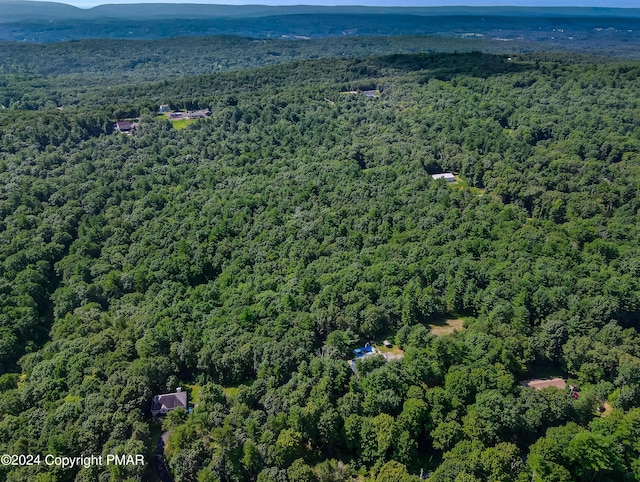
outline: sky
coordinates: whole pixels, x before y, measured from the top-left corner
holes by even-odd
[[[380,6],[456,6],[460,5],[471,6],[549,6],[554,7],[563,6],[586,7],[640,8],[640,0],[48,0],[73,5],[79,7],[86,8],[101,4],[142,3],[184,3],[241,5],[246,4],[254,5],[258,4],[263,5],[357,5]]]

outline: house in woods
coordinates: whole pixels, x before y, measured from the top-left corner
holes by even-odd
[[[456,180],[453,174],[451,173],[440,173],[438,174],[433,174],[432,177],[434,180],[443,179],[447,182],[450,183],[456,182]]]
[[[367,91],[362,91],[362,94],[369,98],[375,98],[380,96],[380,94],[375,90],[365,90]]]
[[[548,387],[554,387],[563,390],[566,388],[566,381],[561,378],[555,378],[551,379],[538,379],[526,380],[521,383],[522,385],[533,388],[537,390],[541,390]]]
[[[171,112],[168,116],[170,120],[198,119],[202,119],[207,118],[211,116],[211,111],[208,109],[200,109],[202,110],[189,111],[185,112],[179,111]]]
[[[187,112],[187,118],[192,119],[199,119],[206,118],[211,116],[211,111],[207,109],[203,109],[201,110],[191,111]]]
[[[123,120],[121,121],[117,121],[115,126],[117,131],[123,133],[128,133],[135,129],[135,124],[128,120]]]
[[[371,345],[371,343],[366,343],[363,347],[355,348],[353,351],[355,357],[352,361],[375,355],[383,356],[386,360],[399,359],[404,358],[404,351],[398,348],[393,349],[393,346],[389,340],[385,340],[383,343],[384,347],[388,349],[384,351],[376,347]]]
[[[403,350],[395,350],[387,352],[381,352],[381,350],[373,346],[369,343],[366,343],[364,347],[360,347],[353,350],[355,357],[347,361],[353,373],[357,375],[357,366],[356,364],[358,360],[363,359],[367,357],[376,355],[381,356],[387,361],[401,359],[405,356]],[[392,346],[388,340],[385,340],[385,343],[388,343],[388,347]]]
[[[154,396],[152,403],[151,412],[153,417],[156,417],[160,415],[166,415],[168,412],[177,408],[184,408],[186,411],[188,407],[187,400],[187,393],[183,391],[178,387],[175,393],[163,394]]]
[[[169,105],[163,104],[165,105],[160,105],[159,108],[158,112],[160,113],[164,113],[169,112],[170,108],[169,109]]]
[[[357,375],[356,360],[364,358],[376,354],[376,350],[369,344],[371,343],[366,343],[364,347],[357,348],[353,350],[355,357],[351,360],[347,361],[353,373]]]

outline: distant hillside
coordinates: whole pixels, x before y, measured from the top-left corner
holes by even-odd
[[[175,4],[157,3],[159,4],[102,5],[86,10],[86,17],[127,17],[156,18],[168,16],[176,18],[231,17],[255,17],[281,15],[324,14],[332,14],[351,15],[355,14],[378,15],[444,16],[456,15],[489,16],[586,17],[640,17],[640,9],[558,7],[554,8],[519,7],[389,7],[301,5],[291,6]]]
[[[238,18],[309,14],[374,15],[445,16],[478,16],[595,17],[602,18],[609,17],[640,18],[640,8],[617,8],[537,7],[378,7],[352,6],[315,6],[307,5],[285,6],[244,5],[169,4],[165,3],[151,4],[106,4],[87,9],[83,9],[60,3],[13,0],[0,0],[1,7],[0,22],[8,20],[16,21],[30,21],[35,18],[66,19],[126,18],[152,19],[167,17],[184,19],[191,18],[234,17]]]
[[[37,19],[67,19],[82,18],[86,16],[86,11],[72,6],[60,3],[48,2],[5,0],[0,0],[0,23],[5,23],[9,21],[27,21]]]
[[[451,7],[425,8],[382,7],[265,6],[261,5],[242,6],[181,4],[105,5],[85,10],[57,3],[0,0],[0,40],[42,43],[97,38],[134,39],[151,39],[202,36],[229,35],[260,39],[283,38],[293,39],[356,36],[390,36],[423,35],[460,38],[471,38],[509,42],[546,42],[563,49],[636,56],[640,47],[640,9],[583,8]]]

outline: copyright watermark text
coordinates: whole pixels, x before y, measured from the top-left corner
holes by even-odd
[[[116,465],[123,466],[128,466],[145,465],[145,458],[143,454],[118,455],[114,454],[81,456],[62,456],[50,454],[42,455],[20,454],[4,454],[0,456],[0,465],[5,466],[20,466],[43,465],[60,467],[64,469],[69,469],[83,467]]]

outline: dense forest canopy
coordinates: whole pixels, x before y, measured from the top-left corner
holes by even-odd
[[[402,37],[352,37],[296,40],[253,39],[228,36],[210,37],[185,37],[155,40],[85,40],[47,44],[39,44],[8,42],[0,43],[0,74],[5,80],[5,86],[20,90],[19,81],[32,81],[30,87],[21,89],[32,95],[36,89],[43,91],[59,91],[70,85],[86,88],[95,85],[102,87],[107,82],[111,85],[139,83],[143,81],[163,81],[201,74],[206,74],[316,58],[356,58],[391,54],[483,51],[487,53],[503,53],[508,51],[504,43],[478,40],[418,36]],[[533,44],[524,42],[517,44],[523,49],[532,50]]]
[[[476,52],[399,54],[366,58],[303,60],[259,68],[128,85],[102,85],[99,74],[91,88],[81,93],[82,79],[56,87],[32,73],[5,77],[2,96],[18,95],[23,105],[0,111],[0,454],[143,454],[150,462],[162,429],[149,413],[153,396],[183,387],[198,405],[191,413],[178,408],[163,419],[168,466],[176,481],[411,481],[422,471],[433,481],[474,480],[639,481],[640,359],[639,315],[640,63],[625,60],[589,61],[566,55],[489,55]],[[150,463],[144,466],[30,467],[0,466],[2,481],[155,480]],[[210,108],[212,115],[178,130],[156,111],[161,103],[176,109]],[[366,357],[349,368],[353,348],[386,339],[403,352],[403,358]],[[519,381],[554,374],[580,389],[526,388]],[[432,328],[453,317],[464,319],[464,329],[447,336]],[[114,133],[115,120],[137,117],[140,126],[130,134]],[[456,185],[433,180],[431,174],[449,171],[459,176]],[[59,110],[56,95],[77,94]]]

